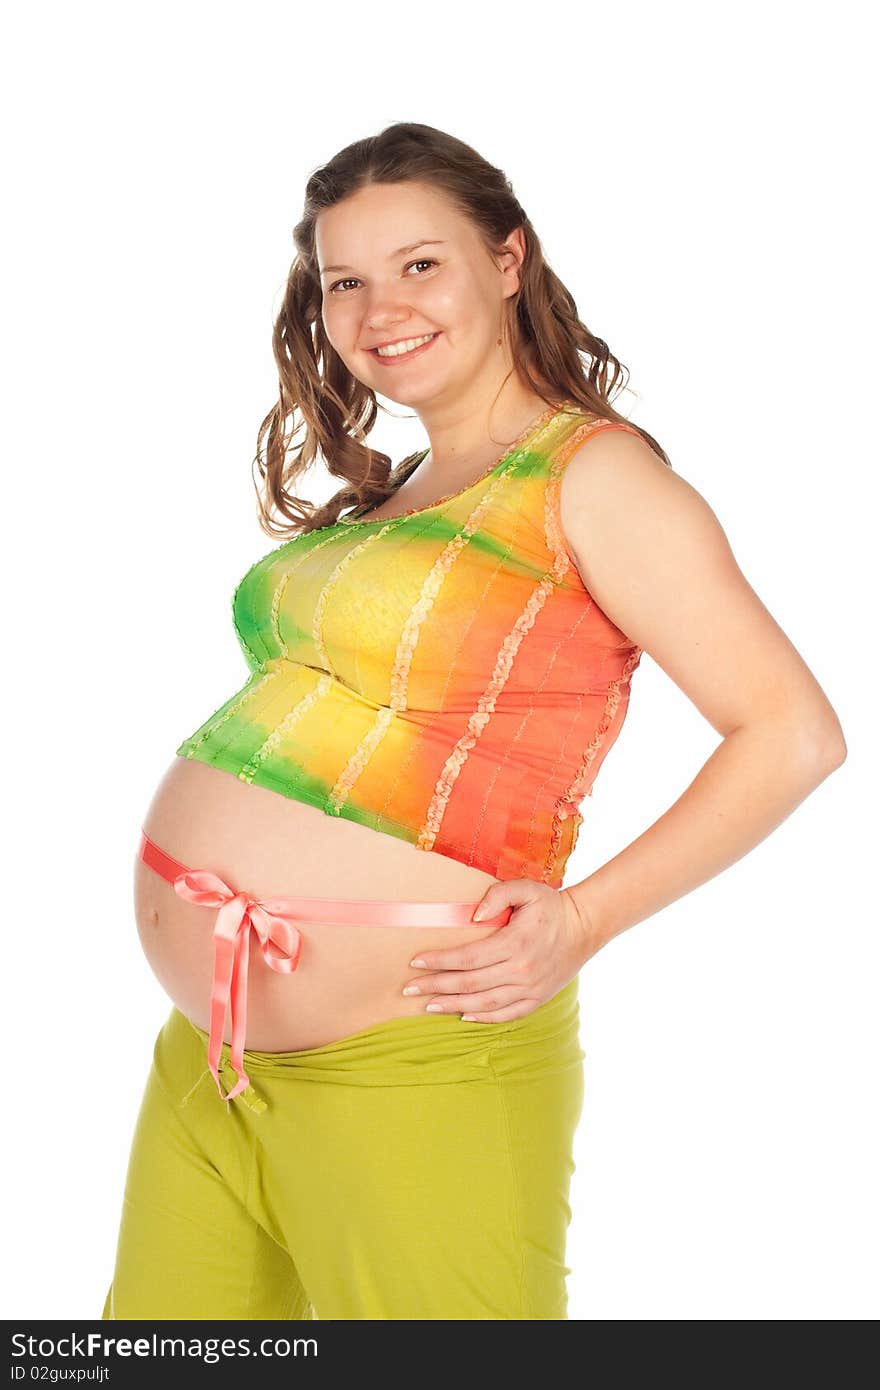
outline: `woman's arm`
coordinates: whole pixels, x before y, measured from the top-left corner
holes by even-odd
[[[809,668],[743,576],[717,517],[703,497],[632,434],[608,431],[586,440],[564,469],[559,496],[560,517],[568,548],[587,589],[610,619],[661,666],[722,736],[722,742],[678,800],[635,841],[584,880],[563,890],[572,902],[594,949],[715,876],[767,837],[847,756],[839,719]]]

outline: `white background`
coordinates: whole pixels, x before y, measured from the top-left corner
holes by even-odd
[[[726,873],[611,942],[581,972],[586,1091],[572,1190],[571,1319],[862,1319],[876,1317],[877,1180],[876,647],[876,223],[869,218],[873,60],[866,34],[867,4],[546,5],[523,11],[445,4],[309,7],[275,4],[27,5],[7,17],[2,89],[6,131],[3,289],[5,649],[3,1011],[5,1317],[98,1319],[112,1270],[128,1147],[155,1036],[170,1006],[140,952],[130,894],[140,819],[175,748],[246,676],[228,605],[236,581],[274,543],[258,529],[250,463],[277,381],[269,343],[308,174],[343,146],[400,119],[424,121],[460,136],[505,170],[583,319],[630,369],[632,389],[615,403],[654,435],[719,515],[745,574],[815,672],[843,722],[849,758],[772,836]],[[642,833],[682,793],[717,743],[717,735],[647,655],[635,677],[629,720],[598,781],[565,883],[576,883]],[[396,459],[426,442],[417,419],[390,402],[373,439]],[[317,472],[303,491],[317,501],[337,485]]]

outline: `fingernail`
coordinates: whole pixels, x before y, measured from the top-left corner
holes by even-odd
[[[462,1014],[461,1017],[462,1021],[475,1021],[475,1016],[473,1015]]]
[[[443,1006],[436,1003],[432,1003],[426,1006],[426,1012],[442,1012]]]
[[[403,995],[412,995],[421,993],[419,986],[414,984],[411,984],[404,987],[402,991]]]
[[[410,961],[410,966],[414,968],[425,967],[425,961],[420,958],[416,958]]]

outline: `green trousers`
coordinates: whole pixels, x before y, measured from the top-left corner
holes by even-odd
[[[391,1019],[327,1045],[283,1053],[244,1051],[251,1087],[224,1103],[207,1068],[207,1035],[174,1007],[158,1034],[131,1147],[112,1281],[106,1296],[102,1319],[319,1319],[566,1319],[566,1251],[573,1142],[583,1105],[583,1054],[579,1039],[578,977],[522,1019],[499,1023],[463,1022],[458,1015],[417,1015]],[[224,1043],[221,1074],[226,1091],[237,1079]]]

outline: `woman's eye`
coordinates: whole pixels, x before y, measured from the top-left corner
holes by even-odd
[[[407,271],[417,266],[431,266],[439,264],[435,260],[429,258],[415,261],[409,264],[406,268]],[[330,292],[335,293],[340,287],[358,282],[355,277],[351,277],[337,282],[330,286]]]

